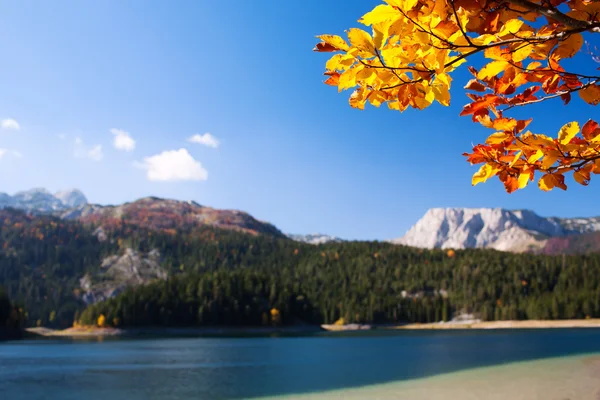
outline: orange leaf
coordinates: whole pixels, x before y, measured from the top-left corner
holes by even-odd
[[[574,33],[576,34],[571,34],[564,40],[560,42],[557,48],[552,55],[562,58],[569,58],[575,55],[581,48],[583,44],[584,40],[582,35],[578,33]]]
[[[509,175],[510,176],[507,176],[504,182],[505,189],[509,194],[514,192],[519,189],[519,181],[518,179],[514,177]]]
[[[477,91],[480,92],[485,92],[486,88],[486,86],[485,86],[476,79],[471,79],[464,87],[464,89]]]
[[[512,118],[499,118],[493,121],[493,128],[500,131],[513,131],[517,126],[517,120],[516,120]]]
[[[328,85],[335,86],[337,86],[339,82],[339,80],[340,74],[336,72],[332,73],[327,73],[324,75],[329,75],[329,77],[324,83]]]
[[[582,185],[586,187],[589,183],[590,179],[590,170],[586,170],[588,171],[582,169],[578,171],[574,171],[573,176],[575,180],[576,181]]]
[[[584,138],[588,140],[592,139],[597,136],[600,132],[598,129],[599,124],[593,120],[592,121],[591,119],[586,122],[582,128],[582,135]]]
[[[321,43],[317,43],[317,44],[313,50],[313,51],[320,52],[332,52],[339,51],[339,49],[325,42],[319,42]]]
[[[549,191],[556,187],[564,190],[568,189],[564,183],[564,176],[559,174],[546,174],[540,178],[539,184],[539,188],[544,191]]]
[[[579,94],[582,99],[589,104],[594,105],[598,105],[600,102],[600,85],[595,84],[597,85],[593,85],[586,87],[586,88],[579,91]]]

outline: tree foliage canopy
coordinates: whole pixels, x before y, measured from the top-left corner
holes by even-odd
[[[471,164],[482,164],[472,179],[473,186],[497,175],[509,193],[525,187],[539,175],[538,187],[546,192],[556,187],[566,190],[565,174],[572,173],[575,180],[582,185],[588,185],[592,173],[600,174],[600,129],[597,122],[590,120],[584,123],[572,121],[561,127],[556,137],[533,133],[526,129],[533,119],[520,120],[506,115],[510,109],[559,98],[566,106],[575,94],[588,104],[597,105],[600,101],[600,76],[595,69],[577,67],[580,71],[566,70],[574,64],[567,61],[580,53],[590,66],[600,60],[585,42],[585,37],[600,33],[600,1],[588,0],[386,0],[361,18],[359,22],[371,28],[371,33],[354,27],[347,31],[348,40],[336,35],[321,35],[315,51],[336,53],[326,63],[327,84],[338,87],[339,91],[353,89],[349,102],[352,107],[364,109],[366,102],[378,107],[385,102],[390,109],[403,111],[410,107],[423,109],[437,102],[445,106],[450,104],[451,75],[461,64],[484,61],[479,68],[468,65],[472,78],[464,87],[470,100],[459,115],[470,115],[474,121],[493,131],[484,144],[475,145],[471,153],[464,154]]]

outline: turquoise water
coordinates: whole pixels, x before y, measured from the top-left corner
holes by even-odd
[[[556,329],[520,331],[454,331],[329,334],[300,337],[230,338],[198,338],[92,341],[42,340],[0,343],[0,399],[86,400],[199,399],[239,399],[335,390],[409,380],[463,370],[527,360],[600,352],[600,329]]]

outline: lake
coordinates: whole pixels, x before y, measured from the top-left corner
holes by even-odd
[[[515,379],[532,377],[523,384],[534,390],[533,373],[538,374],[540,390],[548,390],[546,381],[554,382],[562,377],[551,374],[568,373],[577,390],[600,381],[599,369],[589,369],[589,360],[600,360],[600,329],[547,329],[549,330],[441,331],[330,333],[296,337],[196,338],[141,339],[137,340],[107,339],[99,341],[31,340],[0,343],[0,399],[87,400],[135,400],[232,399],[274,397],[311,397],[326,391],[320,398],[401,398],[398,393],[408,393],[412,390],[421,390],[424,398],[434,398],[433,392],[442,387],[451,388],[454,381],[457,388],[464,388],[464,382],[473,382],[476,375],[482,390],[494,391],[491,377],[500,382],[503,375],[514,383]],[[416,383],[425,379],[434,379],[420,389]],[[539,360],[530,365],[522,361]],[[588,391],[597,390],[590,385]]]

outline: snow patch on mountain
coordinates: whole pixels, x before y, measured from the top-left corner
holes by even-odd
[[[321,244],[332,242],[340,242],[344,241],[343,239],[336,237],[328,235],[317,233],[304,235],[296,234],[288,234],[287,236],[291,239],[297,241],[316,245]]]

